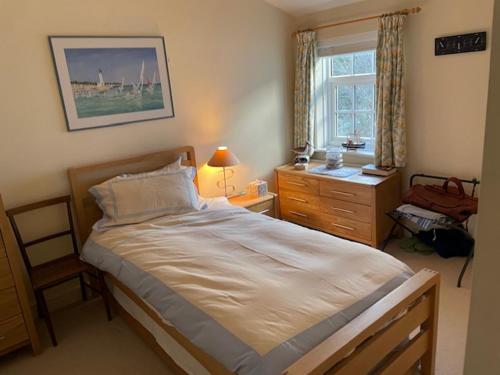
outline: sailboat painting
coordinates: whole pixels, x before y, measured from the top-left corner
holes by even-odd
[[[168,68],[163,37],[49,37],[69,131],[78,130],[165,118],[174,117],[174,113]]]

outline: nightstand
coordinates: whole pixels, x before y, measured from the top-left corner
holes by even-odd
[[[233,205],[245,208],[251,211],[269,216],[275,218],[277,217],[277,206],[276,201],[277,195],[270,192],[264,196],[260,197],[248,197],[247,195],[237,196],[229,198],[229,202]]]

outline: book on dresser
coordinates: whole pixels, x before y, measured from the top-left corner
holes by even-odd
[[[19,250],[6,215],[1,196],[0,197],[0,355],[8,353],[24,346],[31,346],[34,354],[38,354],[40,350],[39,339],[34,322],[28,295],[28,287],[26,282],[26,278]]]
[[[295,170],[292,165],[284,165],[276,169],[279,203],[279,211],[281,219],[325,232],[347,239],[363,243],[375,247],[379,247],[389,234],[392,223],[385,213],[398,207],[401,199],[401,174],[397,172],[389,176],[384,177],[362,174],[361,168],[356,174],[343,178],[314,174],[307,171]],[[309,169],[320,166],[321,162],[311,162]]]
[[[362,167],[362,172],[365,174],[381,176],[389,176],[397,172],[397,168],[387,167],[377,167],[373,164],[369,164]]]

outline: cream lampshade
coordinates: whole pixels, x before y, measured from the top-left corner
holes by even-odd
[[[228,194],[227,187],[228,189],[227,180],[228,178],[232,177],[234,172],[230,169],[231,175],[226,177],[226,168],[232,166],[239,164],[240,162],[236,156],[225,146],[219,146],[210,160],[207,163],[208,166],[215,167],[219,167],[223,168],[223,174],[224,176],[223,185],[226,197]],[[235,188],[232,184],[228,187],[232,188],[232,192],[234,192]],[[222,180],[218,184],[219,187],[222,188]]]

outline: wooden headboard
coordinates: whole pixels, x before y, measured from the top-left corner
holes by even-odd
[[[121,174],[146,172],[155,170],[175,161],[179,156],[183,156],[183,165],[196,167],[194,147],[188,146],[147,154],[125,159],[87,166],[72,168],[68,169],[68,174],[73,202],[78,226],[78,233],[82,246],[91,233],[93,224],[102,218],[102,212],[96,203],[94,198],[88,191],[91,187]],[[196,176],[194,183],[198,186],[198,181]]]

